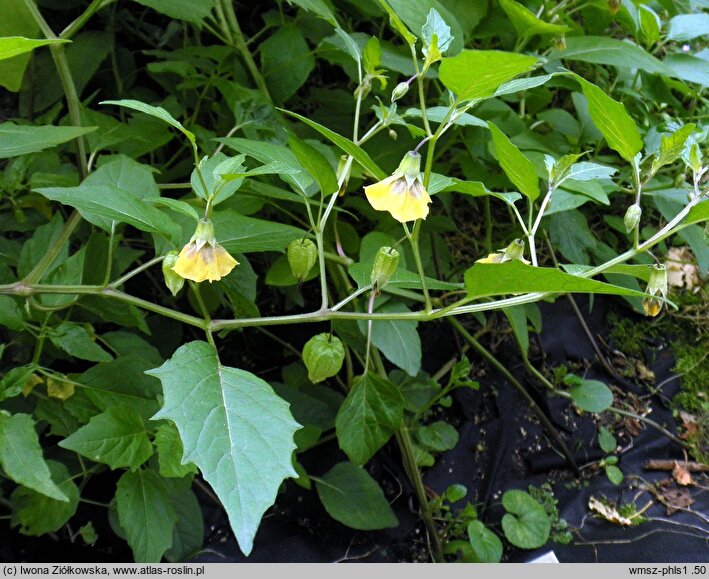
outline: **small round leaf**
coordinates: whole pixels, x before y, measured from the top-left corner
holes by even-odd
[[[510,490],[503,495],[502,502],[503,506],[507,512],[502,519],[502,526],[507,540],[515,546],[526,549],[535,549],[545,544],[548,540],[551,528],[551,524],[544,508],[528,493],[518,490]]]
[[[585,411],[595,413],[602,412],[611,406],[613,402],[613,395],[609,388],[602,382],[595,380],[583,380],[580,384],[571,388],[570,393],[573,401],[576,406]]]
[[[476,520],[471,522],[468,526],[467,530],[471,547],[476,560],[475,562],[486,563],[499,563],[501,559],[503,551],[503,547],[500,539],[481,522]]]

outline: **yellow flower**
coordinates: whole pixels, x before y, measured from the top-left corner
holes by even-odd
[[[509,261],[518,260],[526,264],[531,263],[523,257],[525,246],[525,242],[520,239],[515,239],[508,247],[500,250],[476,261],[478,263],[504,263]]]
[[[662,308],[664,298],[666,298],[668,291],[668,281],[667,272],[665,266],[655,264],[651,270],[646,291],[646,296],[643,300],[642,305],[645,315],[650,317],[654,317],[658,315]]]
[[[199,283],[206,280],[211,281],[217,281],[229,274],[238,263],[223,247],[216,242],[213,224],[209,219],[201,219],[193,236],[180,252],[172,269],[176,273],[182,277]]]
[[[376,211],[389,211],[393,218],[403,223],[426,218],[429,212],[430,197],[423,184],[420,168],[420,155],[414,151],[410,151],[406,155],[395,172],[389,177],[373,185],[365,187],[365,194],[369,202]]]

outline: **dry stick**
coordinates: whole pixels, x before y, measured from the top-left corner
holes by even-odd
[[[576,474],[581,474],[572,454],[554,426],[544,412],[521,383],[508,371],[506,367],[468,332],[456,318],[448,318],[451,324],[471,346],[502,374],[517,390],[525,399],[536,414],[549,434],[560,448],[565,457],[574,470]]]
[[[649,470],[672,471],[677,466],[678,466],[689,472],[709,472],[709,464],[690,461],[668,460],[658,459],[647,460],[643,465],[644,469]]]

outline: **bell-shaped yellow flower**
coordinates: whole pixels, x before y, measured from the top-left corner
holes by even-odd
[[[395,172],[389,177],[373,185],[365,187],[365,194],[369,202],[374,209],[380,211],[389,211],[393,218],[403,223],[426,218],[429,212],[429,206],[431,199],[424,186],[420,169],[420,154],[414,151],[410,151],[406,155]]]
[[[201,219],[193,236],[180,252],[172,269],[176,273],[182,277],[199,283],[206,280],[210,282],[219,280],[230,273],[238,263],[223,247],[216,242],[213,225],[210,219]]]
[[[643,300],[642,305],[645,315],[650,317],[654,317],[658,315],[662,309],[663,301],[666,297],[668,292],[668,277],[665,265],[654,265],[652,270],[651,270],[646,291],[646,296]]]
[[[503,263],[515,260],[519,260],[526,264],[531,263],[523,257],[526,242],[520,239],[516,239],[506,248],[502,249],[497,252],[489,254],[487,257],[476,260],[477,263]]]

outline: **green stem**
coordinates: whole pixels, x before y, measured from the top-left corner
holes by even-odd
[[[69,239],[76,228],[82,219],[79,213],[74,211],[65,224],[61,232],[23,281],[28,284],[33,284],[39,282],[44,274],[54,261],[64,245]]]
[[[115,299],[142,309],[150,311],[205,330],[207,326],[204,320],[136,297],[117,290],[111,286],[107,287],[95,285],[67,285],[61,286],[37,284],[31,284],[24,281],[0,286],[0,295],[15,295],[25,297],[37,294],[93,295],[106,298]]]
[[[50,51],[55,64],[66,99],[70,119],[72,126],[81,127],[81,116],[80,101],[66,56],[63,44],[51,44]],[[47,39],[54,40],[59,39],[44,19],[33,0],[24,0],[25,5],[29,11]],[[76,138],[78,160],[84,178],[88,175],[88,168],[85,142],[82,135]]]
[[[217,354],[217,348],[211,330],[211,317],[204,301],[202,297],[199,284],[194,282],[190,281],[190,285],[200,310],[204,318],[204,327],[207,339],[207,340]]]
[[[410,243],[424,295],[425,310],[427,314],[430,314],[433,310],[432,304],[425,278],[425,273],[420,255],[419,242],[419,234],[422,220],[417,220],[414,225],[413,233],[410,232],[407,225],[403,224],[404,230]]]
[[[136,275],[158,263],[164,260],[165,256],[157,256],[128,272],[116,280],[106,286],[114,289],[117,288]]]
[[[72,22],[63,30],[59,36],[63,39],[71,39],[85,24],[96,12],[116,1],[117,0],[93,0],[81,15]]]
[[[432,555],[434,562],[445,562],[441,539],[434,522],[428,498],[416,460],[408,428],[404,423],[395,434],[396,441],[399,447],[407,474],[416,494],[420,509],[422,519],[426,528],[432,549]],[[378,351],[374,350],[373,360],[378,374],[383,378],[388,380],[386,371]]]
[[[524,386],[515,378],[503,364],[467,331],[459,321],[454,318],[450,318],[449,322],[472,347],[504,376],[525,399],[542,423],[548,433],[554,440],[561,450],[570,465],[574,470],[578,472],[578,467],[568,447],[563,440],[556,429],[543,411],[532,397]]]
[[[266,82],[256,64],[245,40],[237,19],[231,0],[220,0],[220,3],[226,17],[234,47],[238,51],[251,75],[257,87],[270,103],[273,104]]]

